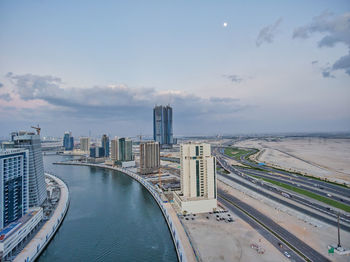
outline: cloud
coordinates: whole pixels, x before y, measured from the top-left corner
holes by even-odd
[[[21,75],[12,74],[7,74],[8,79],[12,82],[13,86],[12,92],[20,97],[23,101],[44,101],[47,105],[44,110],[48,114],[52,116],[67,116],[71,118],[93,119],[130,120],[141,120],[146,118],[150,115],[155,104],[171,104],[178,117],[191,120],[198,119],[217,119],[230,118],[236,112],[243,110],[245,106],[240,105],[239,100],[231,98],[223,98],[217,97],[207,98],[203,98],[196,95],[183,92],[170,90],[166,91],[158,91],[153,88],[133,88],[123,85],[96,86],[84,88],[64,87],[63,82],[60,78],[52,76],[41,76],[29,74]],[[37,110],[43,111],[43,105]]]
[[[339,70],[343,69],[349,76],[350,74],[350,51],[349,49],[349,54],[342,57],[337,60],[333,65],[332,69],[335,70]],[[350,35],[350,32],[349,33]]]
[[[0,99],[1,99],[8,102],[9,101],[13,100],[12,99],[9,93],[4,93],[6,94],[0,94]]]
[[[276,22],[270,25],[266,26],[260,30],[259,34],[256,40],[256,46],[261,46],[264,42],[268,43],[272,43],[277,32],[277,30],[282,21],[282,18],[279,18]]]
[[[237,75],[233,74],[231,75],[224,75],[222,76],[230,80],[235,83],[239,83],[243,81],[243,78]]]
[[[335,78],[335,76],[331,74],[332,73],[328,70],[326,70],[322,71],[322,73],[323,77],[328,78]]]
[[[0,88],[2,88],[4,86],[0,81]]]
[[[340,70],[344,70],[346,74],[350,75],[350,12],[345,13],[341,15],[337,16],[325,10],[321,15],[314,17],[310,23],[304,26],[296,28],[293,33],[293,38],[309,38],[312,34],[316,33],[320,33],[325,34],[318,43],[318,47],[333,47],[339,43],[345,44],[349,49],[349,54],[342,57],[337,60],[330,69],[329,73],[332,71]],[[326,72],[322,72],[324,77],[329,77],[329,74]]]

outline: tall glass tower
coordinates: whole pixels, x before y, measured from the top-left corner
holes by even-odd
[[[64,133],[63,142],[63,146],[66,151],[68,151],[73,150],[74,146],[74,139],[71,132],[66,132]]]
[[[171,148],[173,144],[173,126],[172,121],[173,123],[172,111],[172,107],[168,106],[155,106],[153,110],[153,128],[154,140],[160,143],[161,148]]]
[[[101,142],[102,147],[104,150],[104,155],[105,157],[109,157],[109,138],[105,133],[102,137]]]
[[[45,178],[44,173],[43,160],[41,146],[40,135],[35,134],[30,132],[25,132],[21,131],[21,132],[12,133],[11,137],[13,141],[16,148],[23,148],[29,150],[29,178],[28,182],[29,192],[29,207],[33,207],[42,205],[45,200],[47,195],[46,190]]]

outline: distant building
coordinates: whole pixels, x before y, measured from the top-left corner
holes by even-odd
[[[66,132],[64,133],[63,142],[63,146],[66,151],[70,151],[73,150],[74,146],[74,139],[71,132]]]
[[[89,152],[90,146],[90,138],[88,137],[81,137],[80,140],[80,150],[85,152]]]
[[[150,141],[148,142],[141,142],[140,145],[140,173],[143,174],[147,174],[157,172],[160,166],[160,150],[159,143],[157,142]]]
[[[210,212],[217,208],[217,196],[216,173],[216,158],[211,155],[211,151],[210,144],[202,143],[187,143],[185,144],[181,144],[180,153],[180,162],[181,166],[180,179],[181,191],[174,192],[174,200],[178,205],[182,212],[197,213]]]
[[[102,137],[101,142],[101,144],[104,150],[104,155],[105,157],[109,157],[110,154],[109,149],[110,145],[109,144],[109,138],[105,133]]]
[[[100,158],[105,156],[104,153],[105,151],[103,147],[99,147],[93,146],[94,147],[90,147],[90,157],[95,158]]]
[[[29,188],[28,184],[29,180],[29,151],[25,149],[8,149],[4,150],[0,149],[0,229],[7,226],[7,225],[23,216],[28,211],[29,205]]]
[[[133,157],[132,146],[132,140],[125,138],[121,138],[115,137],[115,138],[111,140],[111,152],[110,157],[113,162],[114,163],[121,166],[126,167],[134,166],[135,162]]]
[[[125,138],[120,138],[119,141],[119,159],[117,160],[124,161],[133,161],[132,143],[132,140]]]
[[[115,138],[111,140],[111,152],[110,156],[111,160],[115,161],[119,160],[119,139],[120,138],[116,137]]]
[[[43,160],[41,145],[40,135],[35,134],[30,132],[25,132],[22,131],[18,132],[14,132],[11,136],[14,143],[15,148],[21,148],[29,150],[29,163],[28,167],[29,173],[29,179],[28,183],[29,189],[29,208],[42,205],[46,199],[47,195],[46,190],[46,186],[44,173]]]
[[[172,109],[169,105],[167,106],[155,106],[153,110],[153,129],[154,139],[155,141],[160,143],[161,148],[171,148],[173,144],[173,122]]]

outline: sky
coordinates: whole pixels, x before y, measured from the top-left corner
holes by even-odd
[[[73,136],[100,135],[105,133],[118,136],[152,135],[153,106],[170,104],[173,108],[174,135],[215,135],[290,132],[350,132],[350,2],[333,0],[327,1],[153,1],[111,1],[1,0],[0,5],[0,137],[7,137],[10,132],[16,130],[29,130],[31,125],[40,125],[44,136],[62,136],[65,131],[72,131]]]

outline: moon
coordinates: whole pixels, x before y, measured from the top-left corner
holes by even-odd
[[[223,27],[227,27],[228,25],[227,21],[226,23],[225,21],[223,24]]]

